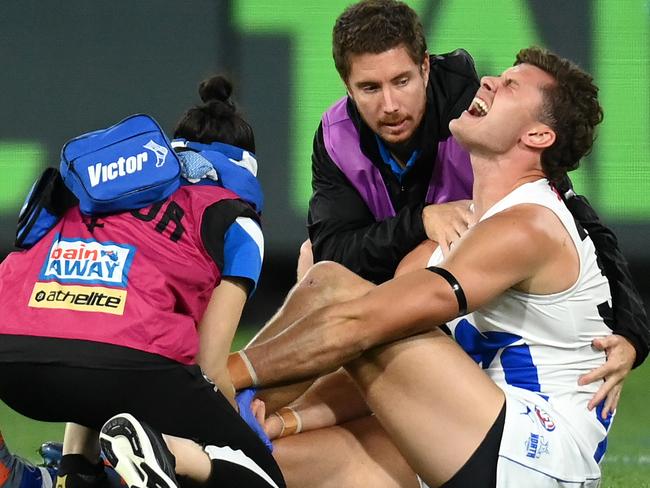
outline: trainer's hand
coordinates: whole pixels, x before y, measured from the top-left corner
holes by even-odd
[[[273,451],[273,446],[264,428],[265,405],[263,401],[255,398],[257,391],[255,388],[248,388],[243,390],[236,395],[236,399],[239,409],[239,413],[242,418],[257,435],[271,452]]]
[[[436,242],[441,247],[444,257],[449,253],[450,245],[461,237],[475,221],[470,200],[461,200],[454,202],[450,202],[442,204],[432,204],[424,207],[422,213],[422,219],[426,234],[429,239]]]
[[[605,403],[601,416],[604,419],[617,408],[624,381],[631,369],[637,352],[630,342],[622,336],[616,334],[594,339],[591,344],[595,349],[606,352],[607,358],[606,363],[579,378],[578,385],[585,385],[596,381],[605,380],[588,404],[588,408],[592,410],[605,399]]]

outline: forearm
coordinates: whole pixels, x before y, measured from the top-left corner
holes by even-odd
[[[237,404],[235,398],[235,389],[232,382],[227,369],[224,364],[224,368],[220,372],[216,374],[211,378],[214,382],[218,389],[225,397],[232,406],[237,410]]]
[[[375,283],[381,283],[391,278],[403,257],[426,238],[421,216],[422,206],[416,208],[404,208],[395,216],[379,222],[369,219],[365,222],[360,220],[346,222],[342,216],[333,217],[331,221],[325,220],[309,227],[315,262],[327,260],[337,262],[364,278]]]
[[[332,373],[320,378],[300,397],[288,405],[299,418],[302,432],[319,429],[343,423],[369,414],[370,410],[351,378],[342,368]],[[267,424],[273,431],[273,437],[279,436],[282,428],[281,418],[277,415],[268,417]]]
[[[212,381],[220,392],[224,395],[231,405],[236,408],[235,395],[235,389],[231,380],[227,365],[227,357],[228,351],[223,351],[223,353],[218,353],[213,351],[213,355],[207,355],[198,358],[198,363],[204,375]]]
[[[347,314],[346,304],[322,308],[298,321],[270,340],[245,349],[243,359],[248,363],[245,368],[241,366],[242,360],[232,354],[229,363],[229,370],[235,388],[239,390],[253,385],[265,387],[295,382],[327,373],[355,358],[362,352],[362,342],[363,334],[359,333],[359,318],[352,312]]]
[[[425,331],[456,316],[458,308],[453,292],[445,280],[425,270],[419,270],[381,285],[359,298],[321,308],[296,321],[284,331],[269,341],[243,351],[250,368],[230,368],[236,389],[252,386],[251,378],[257,376],[257,385],[265,387],[310,378],[330,372],[356,358],[367,349]],[[396,307],[395,300],[399,295],[400,303]],[[242,360],[235,356],[241,365]]]
[[[239,280],[229,278],[223,280],[221,284],[214,290],[207,308],[198,326],[199,340],[199,350],[196,360],[203,372],[218,388],[233,406],[235,406],[234,389],[228,370],[227,361],[232,342],[247,296],[247,287]]]

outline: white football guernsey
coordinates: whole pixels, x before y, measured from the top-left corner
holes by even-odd
[[[611,318],[611,297],[609,285],[598,265],[594,246],[588,234],[577,224],[559,196],[545,178],[517,188],[489,209],[480,220],[485,220],[499,212],[519,204],[535,204],[544,206],[554,212],[569,233],[579,254],[580,270],[577,281],[565,291],[548,295],[537,295],[508,290],[488,305],[448,324],[456,341],[506,394],[506,421],[499,455],[498,486],[527,486],[595,486],[600,476],[599,463],[606,449],[607,433],[612,418],[602,421],[599,416],[602,406],[590,412],[586,406],[601,383],[578,386],[579,376],[603,364],[606,358],[604,353],[591,348],[593,338],[611,334],[611,329],[604,323]],[[429,261],[430,266],[442,262],[442,254],[438,247]],[[542,479],[539,485],[532,478]]]

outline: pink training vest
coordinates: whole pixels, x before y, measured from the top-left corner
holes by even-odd
[[[88,226],[89,218],[81,215],[78,207],[69,210],[61,221],[30,250],[11,253],[0,265],[0,334],[9,334],[87,340],[123,346],[161,355],[185,364],[193,364],[198,350],[198,335],[196,327],[206,308],[215,287],[221,282],[221,272],[204,248],[201,237],[201,222],[205,208],[221,200],[238,198],[234,193],[216,186],[183,186],[164,202],[139,210],[136,217],[129,212],[99,218],[91,233]]]

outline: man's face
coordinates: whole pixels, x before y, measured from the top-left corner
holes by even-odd
[[[541,124],[539,120],[543,101],[542,88],[546,85],[551,85],[556,82],[551,75],[533,65],[521,64],[507,69],[500,77],[482,77],[481,85],[468,109],[458,118],[451,121],[450,130],[455,137],[470,150],[485,154],[502,154],[520,143],[524,137],[536,130],[535,128]]]
[[[347,80],[348,93],[354,101],[363,119],[373,131],[389,144],[398,144],[408,141],[414,134],[422,119],[426,104],[426,87],[428,82],[429,66],[428,56],[419,64],[414,63],[404,46],[399,46],[378,54],[368,54],[350,55],[350,73]]]

